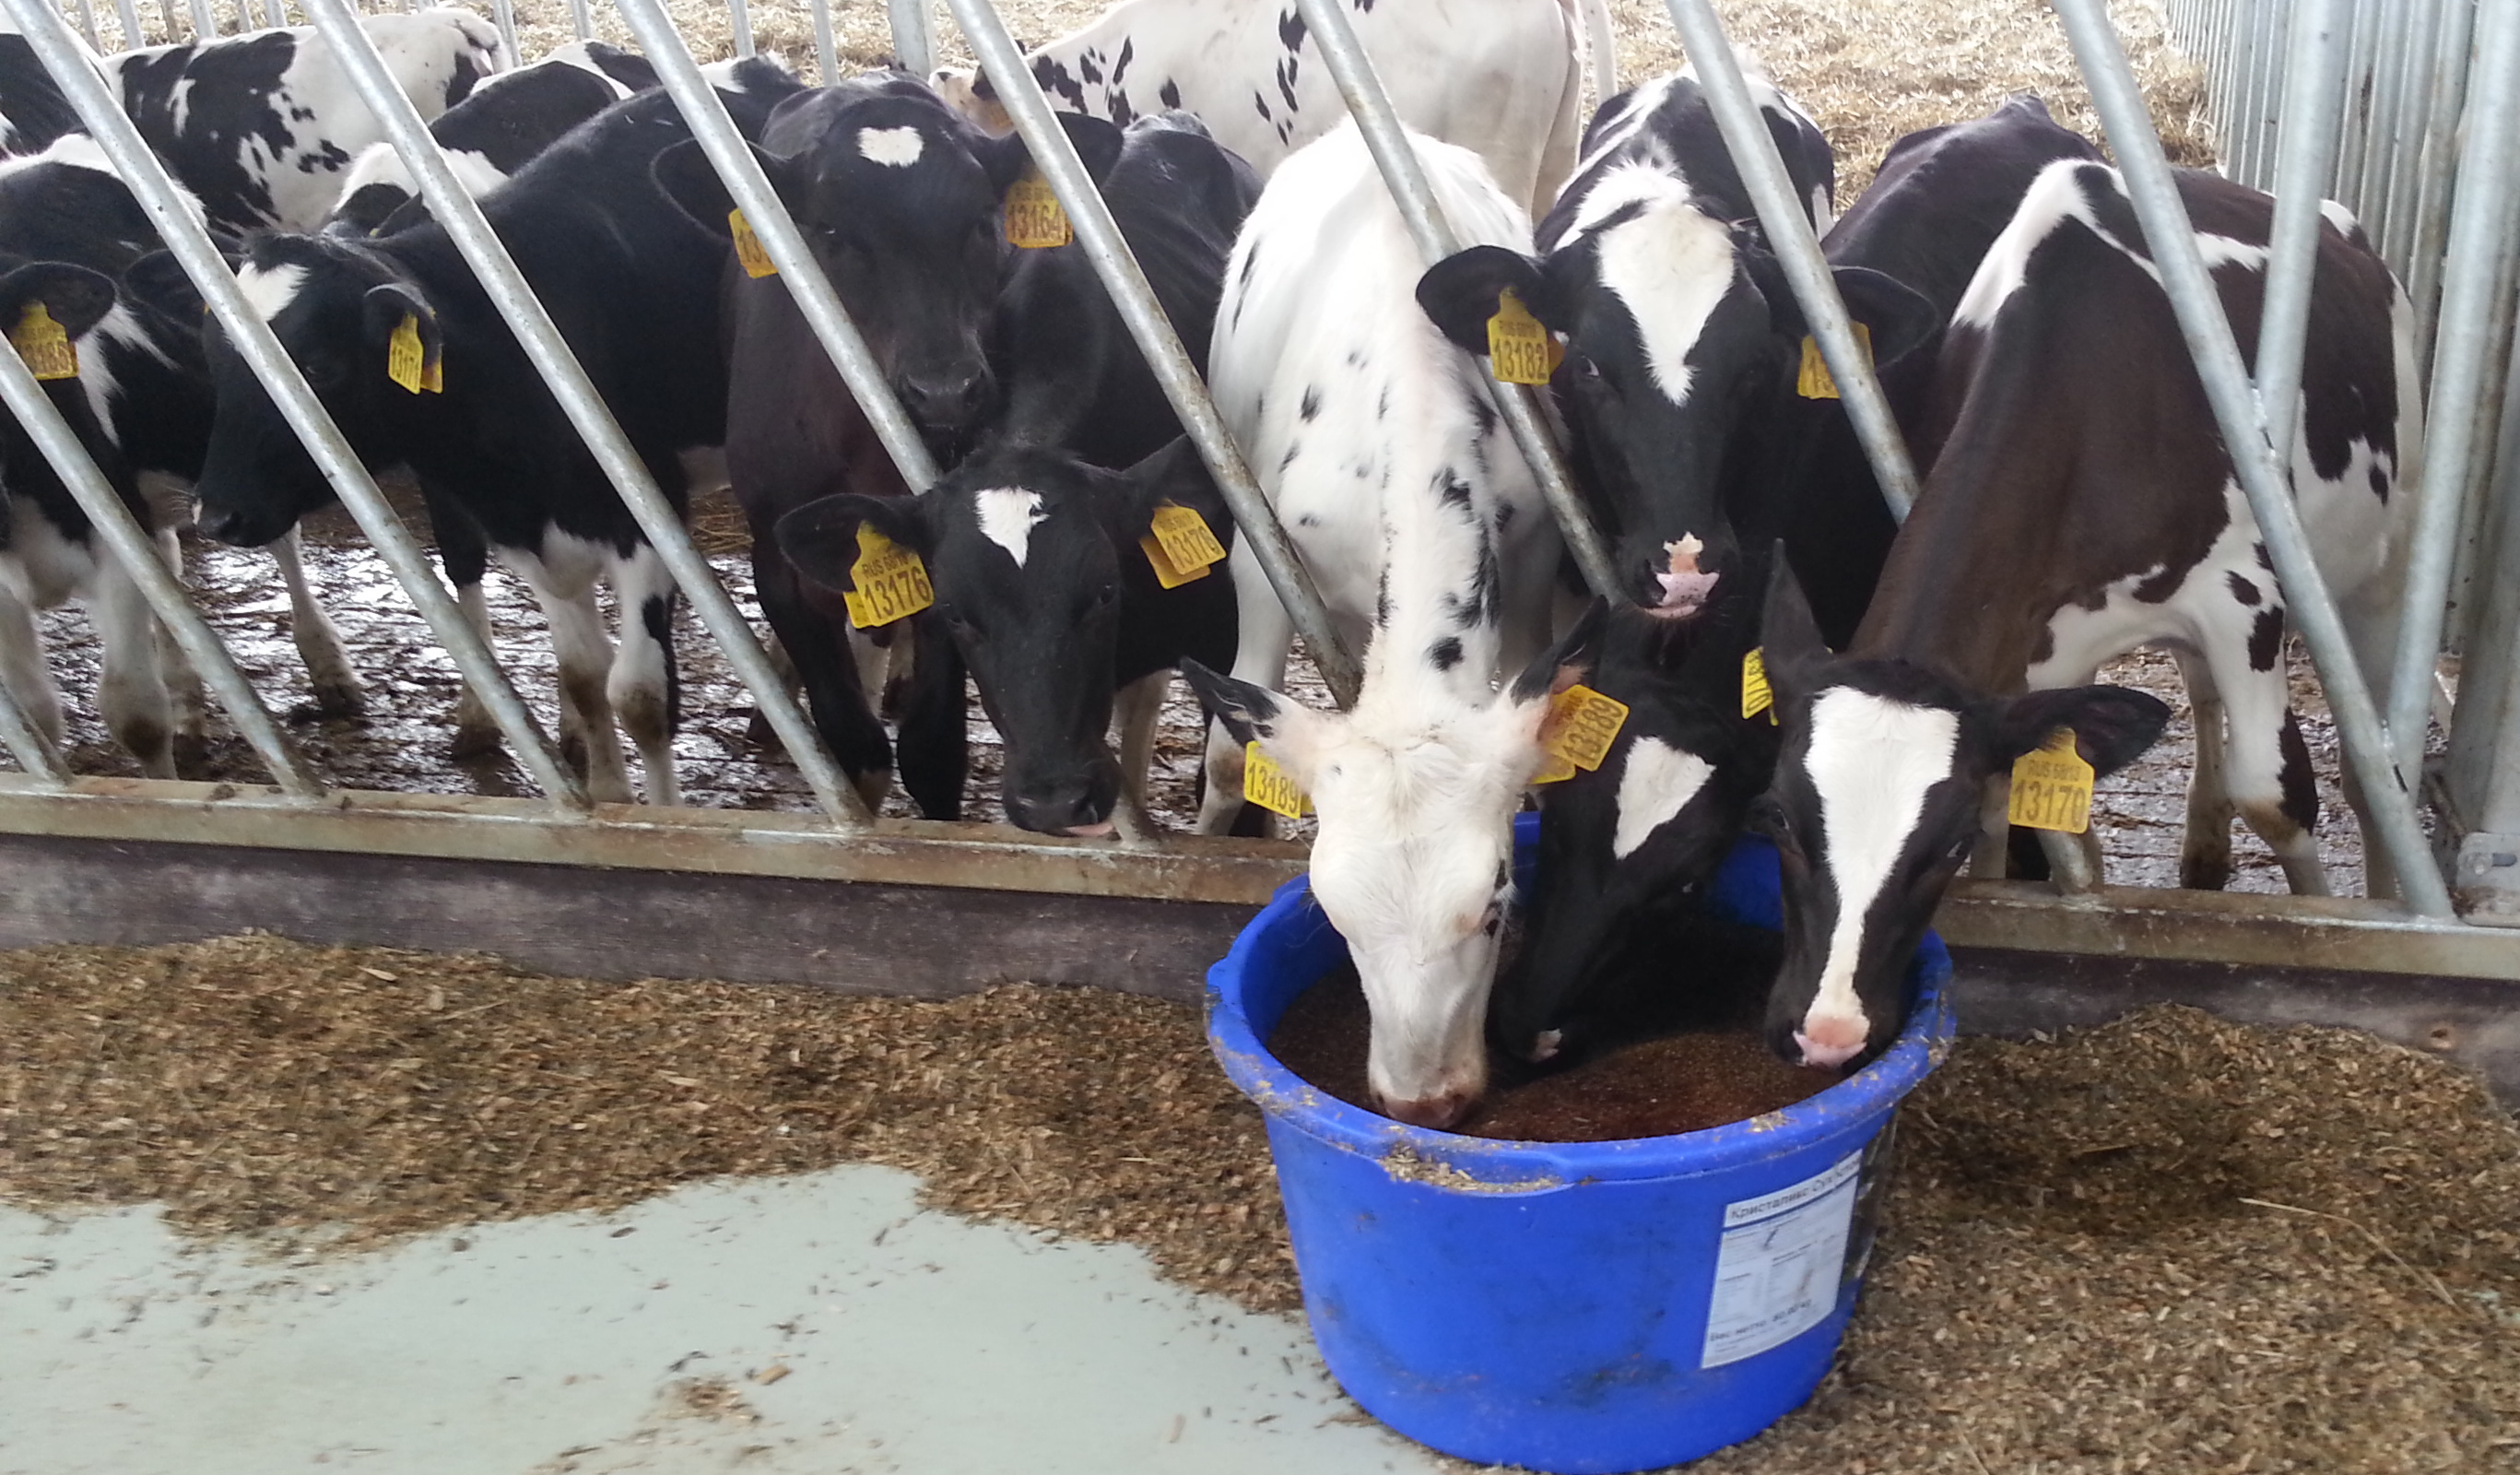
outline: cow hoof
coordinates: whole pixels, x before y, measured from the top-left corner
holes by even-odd
[[[206,768],[209,756],[209,743],[203,733],[196,732],[177,732],[170,740],[168,749],[175,774],[195,773]]]
[[[2208,891],[2221,891],[2227,889],[2233,873],[2232,866],[2227,861],[2210,863],[2191,861],[2182,865],[2181,878],[2182,888]]]
[[[469,760],[486,757],[500,752],[503,740],[501,734],[495,725],[459,725],[455,731],[448,749],[449,755],[456,760]]]
[[[366,711],[364,692],[359,686],[349,683],[317,683],[313,689],[313,707],[319,719],[329,721],[356,721],[364,718]]]
[[[751,744],[777,752],[784,751],[784,747],[765,713],[756,707],[751,710],[746,722],[745,740]]]

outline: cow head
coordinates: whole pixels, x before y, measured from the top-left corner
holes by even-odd
[[[1859,1065],[1886,1049],[1906,1022],[1912,958],[1946,888],[1980,837],[1985,785],[2060,728],[2072,730],[2079,755],[2102,776],[2129,763],[2154,741],[2168,719],[2168,707],[2147,693],[2111,686],[2057,689],[2005,697],[1975,692],[1927,665],[1909,660],[1833,656],[1823,645],[1791,570],[1779,566],[1772,576],[1762,634],[1766,669],[1780,711],[1782,745],[1771,790],[1752,805],[1752,825],[1775,840],[1780,857],[1785,951],[1764,1025],[1768,1043],[1781,1058],[1813,1066]]]
[[[373,469],[404,459],[405,422],[419,396],[389,376],[390,340],[409,317],[428,365],[442,363],[444,339],[436,309],[393,261],[344,238],[267,233],[251,238],[238,270],[239,283],[363,463]],[[238,545],[258,546],[284,535],[302,516],[328,504],[333,491],[277,406],[214,320],[203,323],[205,351],[216,400],[216,417],[196,492],[200,529],[207,536]],[[168,272],[152,274],[170,295],[184,292]],[[174,313],[177,301],[158,304]]]
[[[1472,247],[1431,267],[1417,289],[1419,302],[1446,336],[1476,353],[1488,349],[1488,324],[1508,290],[1567,346],[1552,381],[1573,427],[1576,449],[1616,528],[1614,558],[1625,595],[1665,617],[1692,615],[1741,559],[1741,538],[1765,535],[1755,509],[1745,530],[1726,502],[1726,464],[1742,425],[1791,390],[1807,327],[1779,269],[1755,231],[1713,218],[1697,205],[1685,180],[1649,161],[1616,164],[1551,213],[1539,237],[1554,245],[1538,260],[1493,246]],[[1895,360],[1930,335],[1937,323],[1930,304],[1890,278],[1864,268],[1840,268],[1834,276],[1850,312],[1871,332],[1876,363]]]
[[[1466,1115],[1487,1086],[1484,1021],[1511,894],[1511,821],[1525,787],[1545,761],[1545,727],[1553,692],[1588,677],[1603,616],[1598,604],[1560,642],[1489,701],[1466,703],[1441,683],[1396,679],[1398,668],[1370,671],[1359,704],[1347,713],[1323,713],[1186,659],[1181,668],[1210,713],[1241,741],[1253,741],[1311,797],[1319,825],[1311,858],[1311,891],[1350,948],[1371,1011],[1368,1083],[1384,1112],[1419,1126],[1447,1127]]]
[[[754,153],[906,410],[943,453],[959,448],[988,411],[996,394],[984,342],[1008,252],[1001,208],[1006,193],[1031,166],[1020,139],[989,137],[912,79],[894,74],[870,76],[799,96],[777,110]],[[695,140],[663,150],[653,166],[658,185],[695,220],[723,236],[735,204]],[[1120,153],[1120,130],[1098,119],[1063,114],[1059,120],[1098,182]],[[775,281],[746,282],[747,291],[785,291]]]
[[[1698,890],[1732,843],[1749,803],[1770,782],[1778,731],[1765,717],[1741,718],[1742,656],[1756,643],[1755,607],[1735,599],[1699,620],[1672,621],[1624,607],[1611,610],[1589,687],[1627,705],[1630,712],[1599,767],[1543,786],[1538,871],[1520,949],[1499,981],[1489,1020],[1492,1039],[1508,1054],[1536,1060],[1572,1059],[1619,1036],[1623,978],[1650,975],[1653,988],[1685,989],[1688,963],[1644,958],[1642,952],[1697,908]]]
[[[14,330],[38,304],[73,342],[94,330],[117,304],[115,281],[102,273],[74,263],[26,259],[0,253],[0,325]],[[22,491],[34,484],[58,490],[60,478],[14,416],[0,416],[0,551],[9,548],[8,497],[13,484]],[[44,387],[109,478],[119,483],[128,473],[117,451],[96,422],[94,406],[102,398],[80,393],[79,380],[54,380]],[[102,366],[89,365],[90,382],[112,382],[98,374]]]
[[[941,615],[1006,745],[1001,793],[1011,821],[1036,833],[1108,834],[1123,777],[1108,744],[1116,655],[1126,627],[1183,615],[1174,605],[1184,600],[1232,599],[1230,582],[1214,575],[1169,594],[1161,590],[1139,543],[1165,503],[1196,510],[1221,540],[1231,540],[1233,524],[1203,467],[1184,439],[1123,472],[1111,472],[1052,450],[1003,446],[978,454],[918,498],[835,495],[795,510],[776,525],[781,549],[806,581],[830,591],[850,591],[862,524],[919,553],[927,565]]]

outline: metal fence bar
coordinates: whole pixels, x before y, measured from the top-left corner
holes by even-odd
[[[79,29],[91,50],[100,52],[104,50],[99,35],[92,0],[76,0]]]
[[[2362,171],[2354,197],[2348,201],[2360,218],[2367,222],[2375,249],[2384,233],[2386,202],[2398,140],[2399,86],[2404,48],[2399,44],[2407,25],[2410,0],[2364,0],[2378,8],[2380,54],[2375,58],[2369,85],[2369,122],[2364,136]]]
[[[1197,369],[1162,311],[1148,283],[1015,43],[988,0],[947,0],[951,11],[1045,178],[1068,212],[1074,234],[1229,506],[1241,536],[1280,598],[1335,701],[1351,706],[1361,684],[1361,667],[1338,634],[1318,590],[1215,410]]]
[[[895,58],[901,68],[923,79],[932,72],[935,63],[932,20],[927,0],[887,0],[887,12]]]
[[[247,363],[268,391],[337,493],[406,590],[471,689],[480,698],[526,771],[558,807],[580,814],[589,806],[583,788],[559,759],[487,647],[465,619],[348,444],[257,311],[248,301],[183,191],[173,181],[46,0],[0,0],[140,203]]]
[[[2434,54],[2428,112],[2423,134],[2415,231],[2406,279],[2414,311],[2416,361],[2424,373],[2431,371],[2440,305],[2440,287],[2459,144],[2458,131],[2464,108],[2470,66],[2474,7],[2465,0],[2448,0]]]
[[[2440,320],[2444,327],[2432,374],[2428,434],[2388,712],[2396,762],[2410,782],[2419,774],[2464,500],[2492,449],[2501,395],[2490,361],[2509,339],[2508,304],[2496,311],[2497,291],[2513,258],[2512,217],[2520,176],[2520,5],[2488,6],[2479,27],[2469,112],[2444,268]]]
[[[501,37],[501,65],[512,69],[520,65],[521,57],[518,39],[513,0],[493,0],[494,21]]]
[[[160,558],[158,548],[112,489],[30,370],[14,350],[0,354],[0,398],[61,478],[106,549],[137,586],[164,633],[172,637],[279,786],[295,799],[312,800],[323,798],[325,788]]]
[[[831,10],[831,0],[811,0],[819,83],[828,87],[838,80],[838,61]]]
[[[733,36],[735,55],[740,59],[747,59],[755,55],[755,44],[749,21],[746,0],[727,0]]]
[[[2348,0],[2296,0],[2291,20],[2290,52],[2277,156],[2273,214],[2255,364],[2259,403],[2269,441],[2289,462],[2296,427],[2312,291],[2322,220],[2319,208],[2342,110],[2342,73],[2347,46]]]
[[[658,0],[618,0],[617,8],[756,236],[761,240],[801,313],[913,493],[923,492],[937,480],[940,472],[919,427],[901,407],[883,372],[815,260],[808,246],[714,89],[705,80]]]
[[[1668,0],[1668,9],[1703,85],[1737,170],[1749,190],[1762,224],[1841,395],[1843,405],[1894,518],[1904,522],[1921,484],[1895,418],[1845,307],[1802,202],[1790,185],[1773,137],[1750,96],[1739,65],[1710,0]]]
[[[138,16],[135,0],[113,0],[114,11],[121,26],[122,36],[121,50],[135,49],[145,44]]]
[[[569,0],[569,7],[575,39],[583,41],[594,37],[594,27],[589,6],[589,0]]]
[[[0,742],[26,774],[54,787],[67,787],[74,779],[59,749],[43,732],[35,726],[5,683],[0,681]]]
[[[687,534],[678,514],[661,492],[472,196],[462,187],[416,109],[392,77],[345,0],[308,0],[317,25],[414,178],[432,216],[442,225],[656,552],[788,749],[798,770],[836,827],[853,831],[870,823],[867,805],[818,740],[755,636]]]
[[[2396,267],[2403,281],[2415,236],[2415,202],[2420,187],[2421,147],[2431,99],[2429,89],[2435,37],[2441,27],[2444,0],[2415,0],[2415,15],[2408,31],[2401,64],[2395,135],[2387,191],[2382,203],[2384,231],[2374,239],[2384,257]]]
[[[1407,143],[1404,128],[1352,26],[1343,0],[1297,0],[1297,6],[1420,253],[1429,267],[1462,248],[1425,179],[1419,158]],[[1617,602],[1626,598],[1605,545],[1564,463],[1541,408],[1542,400],[1528,387],[1493,380],[1493,365],[1487,365],[1498,406],[1580,570],[1596,595]]]
[[[197,40],[207,40],[215,37],[217,33],[215,17],[208,0],[190,0],[189,8],[190,18]]]
[[[2410,790],[2399,782],[2378,712],[2304,531],[2284,469],[2257,417],[2251,384],[2140,93],[2101,0],[2053,0],[2119,163],[2140,223],[2286,599],[2326,693],[2345,755],[2409,909],[2423,916],[2452,916],[2451,896],[2435,864]]]

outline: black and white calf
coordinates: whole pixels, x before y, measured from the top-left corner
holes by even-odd
[[[980,450],[921,497],[832,497],[788,514],[779,525],[780,547],[810,584],[845,592],[861,519],[922,554],[937,589],[937,612],[954,645],[922,652],[967,665],[1006,747],[1001,788],[1008,816],[1021,827],[1049,833],[1099,834],[1141,821],[1157,714],[1182,657],[1225,665],[1236,642],[1233,581],[1210,575],[1166,590],[1141,546],[1163,504],[1194,510],[1229,550],[1233,521],[1078,245],[1017,252],[997,305],[996,361],[1003,401]],[[1100,189],[1191,355],[1203,362],[1234,235],[1260,191],[1257,177],[1182,112],[1135,121]],[[1119,758],[1105,740],[1117,707]],[[903,743],[925,740],[905,725]]]
[[[1536,215],[1547,208],[1574,162],[1587,55],[1592,58],[1598,96],[1613,92],[1612,32],[1604,0],[1490,0],[1469,14],[1436,0],[1351,0],[1352,22],[1405,124],[1424,134],[1473,150],[1508,193]],[[1030,67],[1054,107],[1122,124],[1168,109],[1198,115],[1219,141],[1267,176],[1290,154],[1345,121],[1349,114],[1292,0],[1123,0],[1086,26],[1031,53]],[[1001,132],[1007,119],[985,75],[946,69],[932,79],[940,93]]]
[[[2282,599],[2118,174],[2099,162],[2064,160],[2046,167],[1972,280],[1942,348],[1933,414],[1952,426],[1851,648],[1837,657],[1821,648],[1789,588],[1772,603],[1765,648],[1783,703],[1784,750],[1764,821],[1783,851],[1788,959],[1770,1006],[1770,1044],[1810,1063],[1846,1064],[1884,1047],[1900,1027],[1906,957],[1951,875],[1978,843],[1991,782],[2058,727],[2073,728],[2083,758],[2103,774],[2149,743],[2166,714],[2150,696],[2088,684],[2101,662],[2142,645],[2177,651],[2203,714],[2220,701],[2223,731],[2202,715],[2186,862],[2192,872],[2227,865],[2230,809],[2266,837],[2299,891],[2325,889],[2314,840],[2315,779],[2288,703]],[[2398,487],[2418,472],[2421,416],[2404,295],[2342,207],[2325,207],[2291,478],[2306,527],[2370,681],[2388,683],[2408,509]],[[2265,196],[2208,174],[2182,171],[2179,186],[2239,340],[2255,342],[2272,204]]]
[[[104,59],[104,70],[144,138],[203,204],[212,222],[236,233],[266,227],[312,231],[340,197],[340,175],[367,147],[383,139],[382,127],[352,89],[345,71],[312,27],[292,27],[130,51]],[[425,119],[434,119],[498,68],[498,32],[489,22],[464,9],[439,7],[414,13],[368,16],[361,21],[394,77]]]
[[[7,16],[0,14],[0,155],[39,155],[61,136],[82,130],[77,114],[34,54],[31,46]]]
[[[1743,718],[1741,660],[1755,644],[1768,549],[1752,546],[1745,575],[1688,621],[1613,609],[1592,686],[1630,707],[1629,721],[1600,768],[1546,787],[1538,886],[1531,896],[1525,945],[1500,980],[1490,1021],[1499,1046],[1515,1054],[1575,1059],[1618,1039],[1630,1002],[1615,997],[1622,963],[1666,944],[1773,773],[1777,730],[1765,716]],[[1879,366],[1883,384],[1920,466],[1929,468],[1940,432],[1924,425],[1940,326],[1958,306],[1978,265],[2044,166],[2056,158],[2097,156],[2087,140],[2054,124],[2038,99],[2018,96],[1983,118],[1912,133],[1894,144],[1873,183],[1831,228],[1823,244],[1833,265],[1875,270],[1914,291],[1931,308],[1935,336]],[[1726,470],[1727,517],[1750,536],[1779,538],[1829,643],[1844,646],[1864,614],[1896,529],[1839,400],[1802,397],[1780,383],[1744,422]]]
[[[1313,892],[1351,947],[1372,1016],[1368,1079],[1385,1110],[1406,1121],[1440,1126],[1460,1119],[1485,1087],[1483,1023],[1509,888],[1510,818],[1544,756],[1539,736],[1558,661],[1544,655],[1559,540],[1528,468],[1506,432],[1478,364],[1436,333],[1409,295],[1421,265],[1356,129],[1347,126],[1297,153],[1273,177],[1236,245],[1210,359],[1215,399],[1347,640],[1365,652],[1363,690],[1349,713],[1318,713],[1279,695],[1293,630],[1245,544],[1233,555],[1240,632],[1232,679],[1186,661],[1182,670],[1231,735],[1211,731],[1201,828],[1221,833],[1240,803],[1244,740],[1254,739],[1311,797],[1320,818],[1312,864]],[[1444,213],[1463,239],[1528,252],[1528,219],[1469,151],[1421,139],[1415,144]]]
[[[988,136],[910,75],[874,72],[799,98],[773,116],[756,153],[907,411],[947,462],[975,436],[999,399],[986,342],[1009,254],[1000,207],[1006,191],[1032,166],[1019,139]],[[798,675],[821,736],[872,803],[889,786],[894,751],[867,698],[880,679],[879,650],[856,637],[839,599],[805,583],[780,548],[777,526],[795,510],[831,496],[904,497],[908,489],[781,281],[727,269],[728,470],[751,531],[757,598]],[[920,655],[900,711],[902,783],[928,818],[958,818],[965,771],[963,679],[938,614],[910,619]],[[695,145],[659,158],[657,178],[693,219],[725,233],[732,202]],[[1094,118],[1068,117],[1064,127],[1098,180],[1121,152],[1120,130]]]
[[[537,597],[549,620],[561,675],[562,743],[600,800],[631,797],[613,722],[616,713],[639,748],[651,800],[671,803],[678,794],[670,749],[674,713],[670,577],[440,227],[430,222],[382,240],[269,233],[253,238],[239,279],[369,467],[408,464],[437,507],[460,509]],[[652,180],[655,156],[690,134],[666,97],[652,93],[620,103],[564,139],[483,202],[489,219],[668,498],[719,482],[727,389],[719,350],[718,279],[726,243],[689,222]],[[234,543],[264,543],[330,499],[330,488],[233,347],[213,330],[208,343],[218,413],[198,493],[204,534]],[[757,60],[747,90],[725,99],[741,127],[756,133],[780,95],[798,90],[785,69]],[[416,392],[388,378],[388,341],[408,330],[442,373],[443,392]],[[617,657],[602,624],[593,587],[608,581],[623,618]]]

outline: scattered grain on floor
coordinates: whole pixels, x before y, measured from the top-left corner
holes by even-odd
[[[1138,1242],[1167,1275],[1261,1310],[1291,1310],[1297,1295],[1259,1119],[1215,1071],[1189,1006],[1099,992],[1011,987],[941,1004],[702,983],[600,984],[526,974],[492,960],[315,947],[253,936],[158,949],[53,948],[0,957],[0,1197],[55,1211],[156,1200],[185,1232],[270,1231],[274,1249],[353,1249],[393,1236],[491,1218],[617,1207],[695,1179],[877,1161],[918,1172],[932,1206],[1081,1237]],[[1966,1042],[1907,1111],[1890,1223],[1843,1362],[1813,1404],[1767,1435],[1699,1468],[1768,1475],[1987,1471],[2520,1471],[2520,1134],[2472,1078],[2442,1062],[2345,1031],[2246,1029],[2170,1007],[2053,1043]]]

